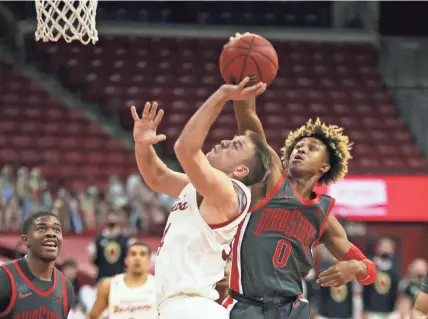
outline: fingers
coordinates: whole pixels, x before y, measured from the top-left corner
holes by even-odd
[[[146,102],[143,112],[142,117],[142,119],[146,119],[148,118],[151,105],[151,103],[150,102]]]
[[[138,121],[139,119],[139,117],[137,113],[136,108],[135,106],[131,106],[131,114],[134,120],[134,121]]]
[[[333,280],[320,284],[322,287],[334,287],[336,288],[341,286],[344,284],[339,280]]]
[[[239,83],[238,88],[241,92],[242,91],[250,80],[250,78],[248,77],[246,77]]]
[[[337,270],[333,267],[332,267],[328,268],[328,269],[324,271],[319,274],[319,278],[325,277],[329,275],[334,274],[336,271]]]
[[[154,124],[156,130],[157,127],[160,123],[163,117],[164,113],[164,112],[161,108],[157,113],[155,118],[154,120]]]
[[[242,95],[246,95],[257,96],[263,93],[266,89],[266,84],[261,82],[257,84],[246,88],[242,91]]]
[[[149,120],[153,120],[155,117],[158,106],[158,103],[157,102],[153,102],[150,110],[149,116]]]
[[[156,136],[156,140],[155,144],[156,144],[162,141],[166,140],[166,135],[164,134],[160,134]]]

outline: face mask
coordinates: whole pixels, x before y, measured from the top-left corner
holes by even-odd
[[[391,255],[387,252],[384,252],[379,255],[382,259],[391,259]]]

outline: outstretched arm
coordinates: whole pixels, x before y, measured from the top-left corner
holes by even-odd
[[[250,99],[246,100],[234,100],[234,110],[240,134],[244,134],[248,130],[257,133],[267,144],[267,141],[262,123],[256,112],[256,98],[254,97]],[[277,153],[269,146],[271,157],[271,178],[274,185],[279,178],[282,172],[282,163]],[[242,36],[237,32],[234,37],[230,37],[230,42],[236,38]]]
[[[88,315],[87,319],[96,319],[100,318],[100,317],[104,311],[108,306],[109,295],[110,293],[111,280],[112,279],[108,278],[101,281],[98,287],[96,300],[93,306]]]
[[[158,105],[155,101],[152,106],[148,101],[144,109],[141,120],[139,117],[134,106],[130,109],[134,120],[134,130],[135,152],[137,164],[140,172],[148,186],[154,191],[170,195],[170,196],[177,197],[185,186],[190,182],[186,175],[172,170],[167,167],[157,155],[153,145],[166,139],[166,135],[156,135],[156,130],[161,121],[163,114],[163,109],[156,113]]]
[[[186,125],[176,143],[174,148],[178,159],[189,179],[196,189],[205,199],[215,204],[220,210],[219,205],[226,210],[231,211],[228,206],[237,204],[237,200],[233,185],[230,179],[227,175],[211,166],[208,160],[201,149],[204,142],[212,125],[220,113],[225,103],[233,98],[238,99],[247,99],[253,96],[263,93],[265,89],[263,82],[251,87],[244,88],[250,79],[246,78],[238,85],[224,85],[208,98],[198,111],[192,117]]]
[[[418,295],[416,299],[415,304],[412,310],[411,317],[411,319],[428,319],[428,274],[424,282],[421,287],[421,290]]]
[[[333,215],[329,215],[328,218],[326,228],[321,240],[334,257],[340,261],[342,261],[334,265],[327,270],[321,273],[317,282],[323,286],[329,286],[338,287],[350,281],[355,277],[360,284],[365,285],[373,283],[376,278],[376,267],[374,263],[362,254],[362,252],[348,240],[346,233],[343,227]]]

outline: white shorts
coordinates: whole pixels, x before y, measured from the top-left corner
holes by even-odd
[[[159,319],[229,319],[229,312],[223,307],[214,301],[203,297],[197,297],[181,296],[174,298],[168,299],[162,302],[159,306]]]

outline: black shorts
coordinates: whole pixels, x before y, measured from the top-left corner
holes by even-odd
[[[287,299],[282,302],[266,303],[254,302],[253,300],[249,300],[241,296],[234,295],[227,298],[222,304],[230,311],[230,319],[310,319],[310,308],[307,300],[297,297],[291,299]]]

